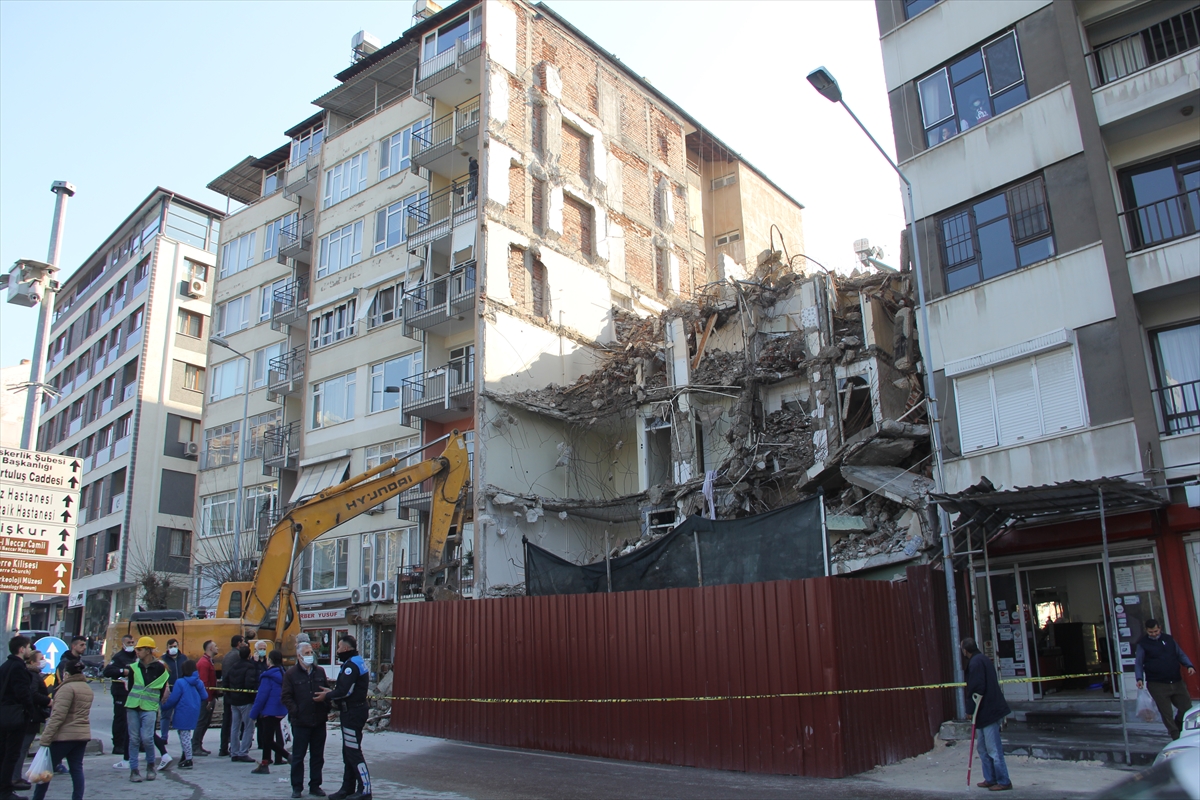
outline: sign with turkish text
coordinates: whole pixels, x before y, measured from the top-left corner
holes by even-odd
[[[302,611],[299,612],[299,617],[302,623],[307,622],[329,621],[336,620],[344,622],[347,608],[339,608],[337,609],[326,609]]]
[[[82,461],[69,456],[10,448],[0,448],[0,591],[7,592],[58,595],[69,595],[76,534]]]

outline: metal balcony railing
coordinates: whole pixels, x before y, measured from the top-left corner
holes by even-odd
[[[402,413],[406,418],[413,417],[428,419],[437,419],[446,413],[469,409],[473,402],[474,378],[474,353],[461,358],[453,360],[442,366],[402,381]]]
[[[1120,216],[1124,219],[1130,252],[1160,244],[1193,234],[1200,230],[1200,189],[1193,189],[1159,201],[1140,206],[1121,212]]]
[[[296,221],[280,229],[278,236],[278,258],[281,262],[287,258],[292,258],[307,264],[311,263],[312,240],[314,231],[313,211],[309,211]]]
[[[463,315],[475,306],[476,261],[470,261],[427,284],[418,285],[404,292],[404,319],[407,327],[425,330],[432,328],[450,319]]]
[[[1171,435],[1200,431],[1200,379],[1151,390],[1159,407],[1161,418],[1160,434]]]
[[[272,358],[268,363],[268,394],[273,395],[294,395],[301,391],[303,381],[307,348],[303,345],[299,345],[277,357]]]
[[[449,113],[414,133],[412,139],[412,157],[415,161],[430,152],[446,146],[452,146],[475,135],[479,128],[480,97],[477,96],[461,104]]]
[[[413,250],[451,233],[454,226],[476,219],[478,178],[459,178],[442,190],[413,202],[406,207],[406,217],[408,225],[408,249]]]
[[[462,64],[478,56],[482,41],[482,20],[480,20],[454,42],[454,46],[447,49],[422,61],[419,67],[417,90],[422,91],[434,82],[429,82],[429,79],[447,70]]]
[[[300,427],[298,422],[292,422],[285,425],[278,426],[268,429],[264,435],[264,445],[263,462],[265,466],[284,469],[294,470],[298,469],[299,439]]]
[[[1137,32],[1099,46],[1088,54],[1095,88],[1102,86],[1200,46],[1200,6],[1196,6],[1168,19]]]
[[[271,326],[273,330],[280,331],[289,326],[307,329],[307,309],[309,294],[308,275],[304,273],[273,292]]]

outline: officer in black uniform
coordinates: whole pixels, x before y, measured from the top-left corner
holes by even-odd
[[[372,794],[369,772],[361,748],[361,738],[368,715],[367,695],[369,679],[369,672],[363,660],[358,654],[356,639],[347,633],[338,638],[337,654],[342,666],[333,689],[326,688],[314,694],[314,701],[319,702],[329,699],[340,712],[344,774],[341,788],[329,796],[329,800],[371,800]]]

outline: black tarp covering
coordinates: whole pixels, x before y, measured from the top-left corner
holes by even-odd
[[[816,497],[766,513],[741,519],[714,521],[694,515],[650,545],[609,561],[613,592],[688,587],[701,585],[697,572],[697,542],[703,586],[800,579],[825,576],[821,497]],[[608,591],[605,561],[584,565],[574,564],[525,540],[526,593],[530,595],[601,593]]]

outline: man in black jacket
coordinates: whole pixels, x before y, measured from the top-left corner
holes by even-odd
[[[231,664],[225,677],[226,685],[231,690],[229,703],[232,713],[230,741],[231,761],[241,763],[256,763],[248,754],[255,727],[250,717],[261,673],[251,656],[251,649],[244,641],[238,648],[239,659]]]
[[[19,635],[11,638],[9,642],[10,655],[0,668],[0,748],[0,800],[25,800],[14,792],[13,777],[18,759],[23,756],[21,749],[24,739],[27,722],[34,717],[33,694],[33,677],[25,665],[24,657],[30,648],[30,639]]]
[[[325,795],[321,789],[326,733],[326,722],[329,711],[329,704],[315,699],[317,693],[330,687],[324,669],[315,664],[315,654],[311,644],[306,642],[297,646],[297,664],[287,671],[282,684],[281,701],[288,711],[293,737],[291,756],[291,781],[293,798],[301,797],[304,781],[304,762],[306,750],[310,757],[309,787],[311,795],[319,797]]]
[[[1145,685],[1155,702],[1165,727],[1173,740],[1179,738],[1184,716],[1191,706],[1191,700],[1180,670],[1185,666],[1189,675],[1195,675],[1196,671],[1191,661],[1172,637],[1162,632],[1161,624],[1155,619],[1147,619],[1144,624],[1145,634],[1136,644],[1135,665],[1135,676],[1139,690]],[[1177,709],[1172,717],[1172,705]]]
[[[1004,758],[1000,729],[1001,722],[1011,711],[1002,693],[993,663],[979,651],[973,638],[965,638],[961,644],[961,651],[969,660],[967,668],[967,708],[973,710],[976,733],[976,748],[980,758],[984,780],[976,785],[994,791],[1012,790],[1012,785]],[[979,697],[977,706],[975,696]]]
[[[330,800],[371,800],[372,792],[369,773],[361,747],[361,738],[368,714],[367,694],[369,679],[369,672],[363,660],[358,654],[355,638],[347,633],[338,638],[337,655],[343,666],[339,672],[335,688],[321,690],[314,698],[319,701],[332,700],[339,710],[344,768],[342,787],[330,796]]]
[[[125,705],[128,693],[124,679],[127,668],[137,659],[134,646],[135,640],[130,634],[121,638],[122,649],[113,655],[112,659],[103,671],[102,676],[112,680],[110,687],[113,700],[114,714],[111,730],[113,745],[113,753],[125,757],[128,743],[128,732]],[[128,769],[127,763],[121,762],[114,766],[119,769]]]
[[[222,695],[223,711],[219,753],[219,757],[230,757],[230,735],[232,718],[231,705],[231,693],[225,692]],[[221,659],[221,669],[220,686],[228,687],[228,677],[231,667],[240,657],[238,649],[244,640],[242,635],[233,635],[231,639],[231,648]]]

